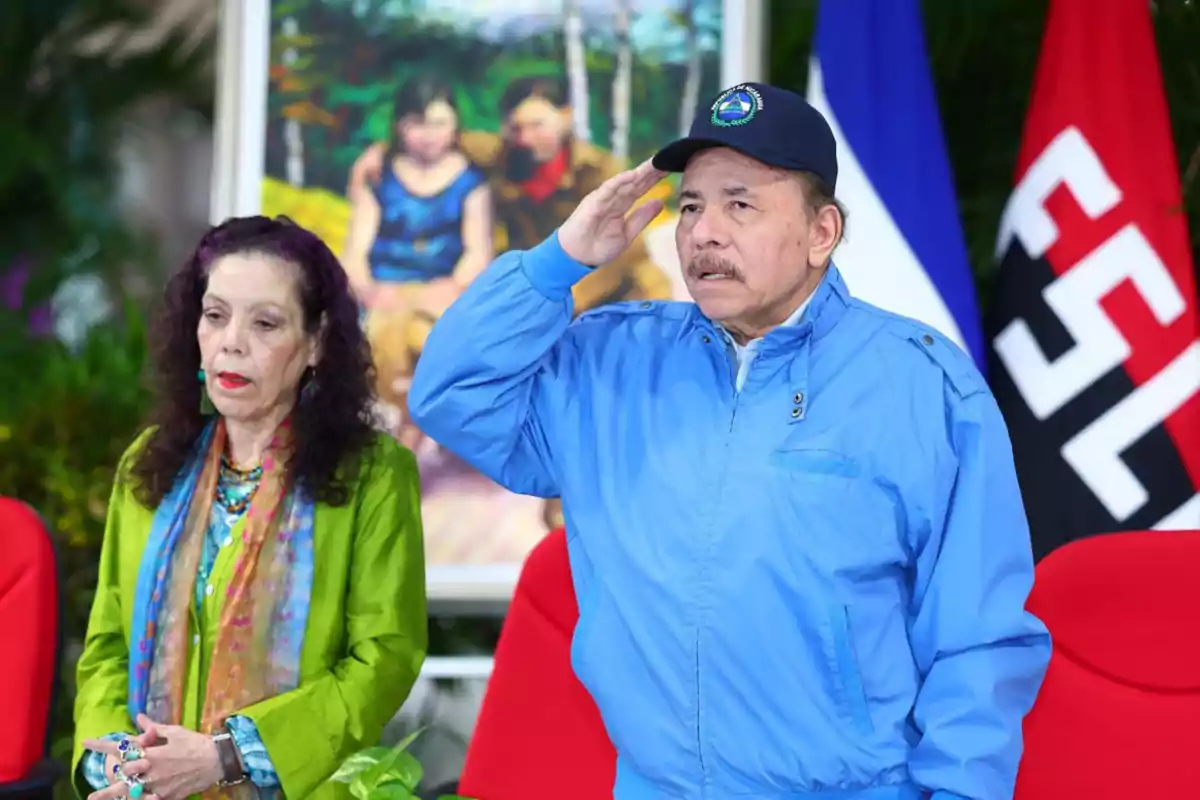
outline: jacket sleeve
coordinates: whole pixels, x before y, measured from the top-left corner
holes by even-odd
[[[417,678],[426,653],[428,636],[425,595],[425,575],[417,470],[412,454],[390,440],[381,440],[380,451],[371,464],[358,497],[346,608],[346,651],[330,670],[302,682],[296,689],[266,699],[237,712],[254,723],[286,797],[307,797],[337,769],[345,758],[361,748],[377,744],[382,731],[402,705]]]
[[[280,783],[278,773],[255,724],[248,717],[233,715],[225,721],[237,749],[249,780],[263,793],[267,794],[280,787]]]
[[[110,777],[106,774],[106,755],[100,752],[88,750],[82,756],[79,766],[79,776],[88,786],[97,791],[111,785]],[[116,742],[126,737],[128,733],[114,733],[101,738]]]
[[[122,459],[110,498],[99,560],[96,590],[91,608],[82,651],[76,664],[76,696],[74,706],[75,731],[72,764],[72,783],[79,796],[84,797],[92,791],[86,772],[84,739],[103,738],[111,734],[136,732],[137,728],[128,713],[128,645],[125,633],[126,614],[121,599],[120,562],[123,509],[134,501],[122,477],[134,451],[145,437],[134,444]]]
[[[1012,796],[1022,749],[1022,723],[1036,697],[1049,662],[1052,642],[1044,625],[1024,608],[1034,579],[1031,543],[1006,426],[991,394],[983,389],[965,397],[951,396],[947,418],[958,467],[940,530],[933,531],[918,549],[911,634],[913,649],[924,680],[915,705],[914,721],[922,736],[909,757],[913,779],[937,800],[987,800]]]
[[[559,496],[559,484],[552,451],[554,414],[550,410],[554,387],[568,381],[570,346],[565,340],[574,310],[570,287],[590,271],[564,253],[556,234],[531,250],[506,252],[478,277],[434,326],[418,362],[408,397],[409,411],[414,423],[427,435],[512,492],[545,497]]]

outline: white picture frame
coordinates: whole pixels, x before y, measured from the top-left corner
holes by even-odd
[[[262,187],[265,174],[272,0],[220,0],[218,23],[218,54],[213,177],[210,201],[210,218],[213,225],[232,216],[256,215],[262,212]],[[762,81],[765,77],[767,48],[764,33],[767,0],[721,0],[720,82],[723,88],[745,81]],[[430,602],[493,605],[508,602],[520,571],[521,563],[475,565],[430,565],[426,574]]]

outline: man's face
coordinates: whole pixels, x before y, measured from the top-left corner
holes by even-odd
[[[555,157],[571,132],[572,117],[570,108],[559,108],[544,98],[536,96],[531,96],[522,101],[509,115],[504,126],[504,134],[509,152],[523,152],[525,160],[532,165],[544,163]]]
[[[680,218],[676,233],[676,246],[688,291],[706,316],[726,326],[737,338],[755,338],[784,321],[818,285],[840,231],[835,209],[828,207],[815,214],[810,207],[799,176],[763,164],[728,148],[710,148],[692,156],[683,174],[680,196]]]

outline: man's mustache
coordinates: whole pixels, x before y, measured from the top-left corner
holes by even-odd
[[[700,254],[692,259],[689,263],[687,272],[689,277],[699,280],[707,275],[715,274],[742,281],[742,275],[738,267],[728,260],[714,254]]]

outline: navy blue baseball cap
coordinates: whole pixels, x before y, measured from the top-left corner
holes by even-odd
[[[720,93],[709,106],[701,108],[696,114],[687,137],[675,141],[658,151],[652,161],[654,167],[665,172],[683,172],[690,158],[700,151],[715,147],[727,147],[774,167],[813,173],[832,188],[836,187],[837,171],[836,142],[830,126],[822,114],[798,94],[778,87],[757,83],[742,83]]]

